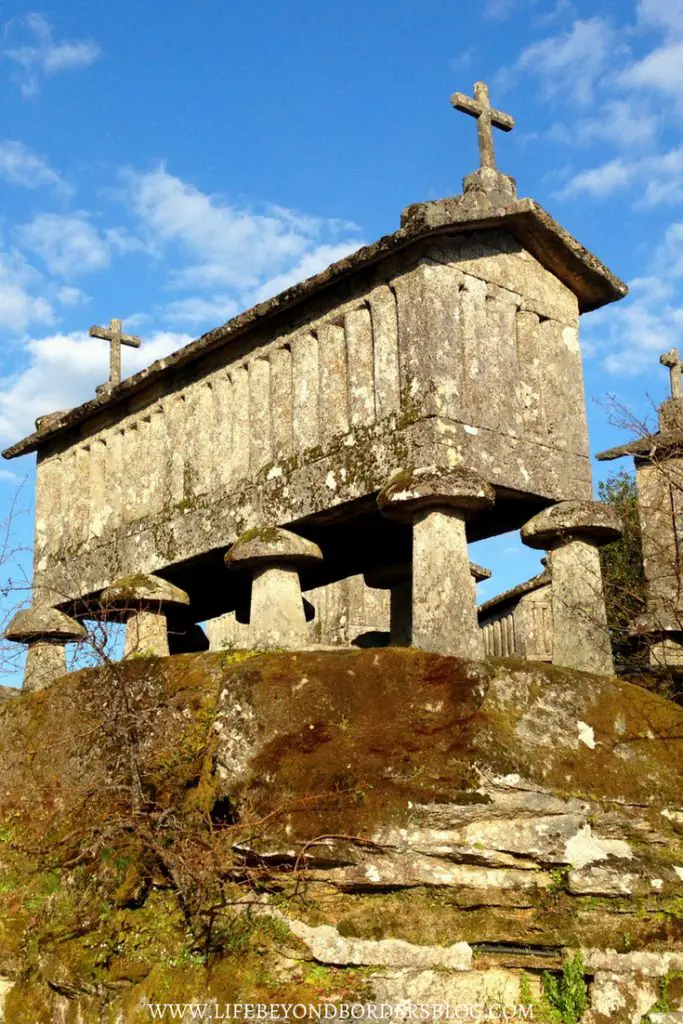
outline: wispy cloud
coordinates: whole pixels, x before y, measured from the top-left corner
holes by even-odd
[[[655,366],[658,355],[677,342],[683,329],[683,301],[680,290],[683,279],[683,223],[676,223],[670,226],[654,254],[644,274],[629,282],[630,296],[615,307],[610,306],[593,314],[587,324],[587,337],[606,369],[615,376],[634,377]]]
[[[555,96],[561,92],[565,95],[570,95],[581,104],[587,104],[593,100],[597,83],[614,58],[616,50],[624,50],[611,22],[601,16],[575,21],[569,29],[538,41],[525,48],[517,61],[513,71],[529,73],[540,79],[548,96]]]
[[[40,91],[43,79],[64,72],[86,68],[96,61],[102,52],[99,44],[92,40],[58,40],[54,36],[51,24],[42,14],[33,12],[20,19],[9,22],[5,27],[5,37],[9,40],[21,35],[26,40],[19,45],[5,46],[0,52],[5,59],[12,63],[17,71],[17,79],[22,95],[26,98],[35,97]]]
[[[42,294],[43,284],[39,274],[28,263],[21,253],[15,250],[0,251],[0,329],[16,333],[23,333],[29,326],[37,324],[50,324],[53,320],[53,310],[50,301]]]
[[[595,198],[603,199],[629,187],[634,187],[638,191],[634,203],[635,209],[651,209],[658,206],[671,205],[683,202],[683,146],[662,153],[630,160],[619,157],[592,168],[581,171],[574,175],[559,193],[563,196],[589,195]]]
[[[106,238],[101,235],[92,224],[86,213],[64,214],[42,213],[35,216],[32,221],[19,227],[16,234],[23,248],[38,256],[52,275],[73,277],[106,268],[110,261],[110,246]]]
[[[176,177],[161,166],[144,174],[129,170],[124,173],[125,199],[129,209],[139,219],[141,232],[150,245],[174,254],[173,282],[176,287],[213,293],[226,288],[242,293],[259,288],[265,279],[287,272],[313,250],[328,243],[328,236],[349,231],[351,226],[274,206],[256,209],[236,205],[205,193]],[[347,242],[347,251],[359,243]]]
[[[49,186],[64,194],[70,194],[72,190],[57,172],[40,156],[29,149],[23,142],[15,140],[0,140],[0,177],[10,184],[32,189],[43,186]]]

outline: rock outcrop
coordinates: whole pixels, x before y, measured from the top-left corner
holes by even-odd
[[[468,662],[410,650],[240,654],[207,654],[133,660],[64,677],[49,689],[2,703],[0,710],[0,975],[7,1021],[149,1021],[148,1003],[309,1003],[534,1005],[535,1020],[564,1021],[540,980],[543,971],[584,988],[588,1003],[582,1019],[587,1024],[641,1022],[651,1010],[683,1010],[683,709],[638,687],[612,678],[511,661]]]

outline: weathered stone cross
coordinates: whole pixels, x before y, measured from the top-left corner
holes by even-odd
[[[110,371],[108,384],[100,386],[100,390],[109,390],[121,382],[121,345],[137,348],[141,347],[141,338],[127,335],[122,332],[123,321],[119,319],[112,319],[108,328],[94,325],[89,328],[89,336],[110,342]]]
[[[682,367],[679,349],[673,348],[670,351],[660,356],[660,363],[669,368],[672,398],[679,399],[683,398],[682,383]]]
[[[492,127],[496,127],[507,132],[511,131],[515,126],[515,120],[509,115],[490,106],[488,87],[485,82],[476,82],[474,86],[474,99],[464,94],[457,92],[452,95],[451,102],[456,109],[477,118],[478,126],[478,138],[481,167],[486,168],[496,169]]]

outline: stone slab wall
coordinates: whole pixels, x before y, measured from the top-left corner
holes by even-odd
[[[267,336],[261,327],[233,346],[192,365],[192,375],[139,395],[135,404],[103,411],[79,437],[65,436],[38,460],[35,567],[40,582],[58,594],[95,593],[120,573],[152,571],[230,544],[240,532],[265,521],[284,523],[353,501],[380,488],[390,472],[411,462],[463,463],[480,472],[499,489],[554,499],[589,496],[591,488],[575,296],[507,235],[490,232],[423,242],[300,310],[300,321],[275,324]]]

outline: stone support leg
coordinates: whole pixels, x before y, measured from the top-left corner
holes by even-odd
[[[292,566],[282,565],[255,570],[252,585],[250,619],[251,641],[253,646],[259,648],[274,648],[294,649],[306,646],[309,641],[298,570]]]
[[[614,669],[606,616],[598,546],[583,539],[573,538],[552,551],[553,664],[603,674],[613,674]]]
[[[124,654],[125,659],[132,656],[163,657],[169,656],[169,647],[167,617],[163,612],[146,609],[141,609],[130,616],[127,621]]]
[[[27,657],[24,676],[23,689],[27,691],[33,691],[41,689],[49,685],[57,678],[67,673],[65,645],[61,643],[38,640],[28,645]]]
[[[426,650],[472,659],[484,658],[482,634],[478,624],[474,583],[469,564],[464,515],[460,510],[451,508],[427,508],[416,512],[413,524],[412,642],[413,646]]]

